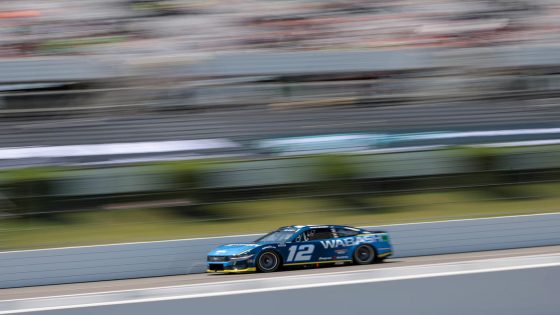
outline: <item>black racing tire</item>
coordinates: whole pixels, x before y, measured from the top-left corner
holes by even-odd
[[[257,271],[266,273],[271,272],[275,272],[280,268],[281,264],[281,260],[279,255],[274,251],[269,250],[263,252],[257,257],[255,262]]]
[[[355,250],[353,254],[353,260],[354,264],[361,265],[365,265],[370,264],[376,260],[377,259],[377,255],[376,251],[371,245],[363,244],[364,245],[359,245]]]

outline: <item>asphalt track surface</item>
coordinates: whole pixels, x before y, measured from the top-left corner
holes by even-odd
[[[72,284],[8,289],[0,290],[0,301],[4,300],[25,299],[80,294],[87,294],[112,291],[121,291],[197,284],[198,285],[208,285],[215,283],[237,282],[239,280],[252,280],[267,279],[308,275],[326,275],[344,272],[355,272],[398,267],[424,267],[435,264],[450,263],[460,263],[470,261],[535,255],[560,254],[560,246],[541,247],[455,254],[389,259],[385,263],[363,266],[346,266],[300,269],[267,274],[254,273],[250,274],[196,274],[177,276],[150,278]]]

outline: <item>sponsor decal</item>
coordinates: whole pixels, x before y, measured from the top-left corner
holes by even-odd
[[[350,257],[346,255],[344,256],[336,256],[335,259],[338,260],[349,259]]]
[[[346,249],[339,249],[335,250],[335,253],[338,255],[343,255],[347,253],[349,251]]]
[[[280,231],[291,232],[296,232],[300,229],[285,228]]]
[[[341,239],[329,240],[321,241],[321,243],[325,249],[332,248],[340,247],[351,246],[350,243],[354,241],[353,240],[352,238],[347,238],[349,239]]]
[[[322,246],[326,249],[331,248],[348,247],[360,244],[365,242],[368,243],[379,241],[381,240],[381,236],[375,234],[371,235],[368,235],[338,239],[333,239],[329,240],[321,241]]]
[[[327,261],[333,259],[330,257],[319,257],[318,260],[321,261]]]

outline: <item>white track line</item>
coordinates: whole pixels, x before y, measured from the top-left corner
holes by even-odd
[[[406,266],[382,268],[373,268],[354,270],[324,272],[307,274],[289,275],[283,276],[280,274],[268,274],[268,276],[255,277],[254,279],[231,280],[179,285],[148,287],[134,289],[103,291],[74,294],[68,294],[16,299],[0,300],[0,304],[4,302],[39,300],[47,298],[61,298],[108,294],[162,289],[179,288],[198,287],[202,286],[227,284],[244,283],[252,282],[262,280],[280,278],[284,279],[297,278],[309,278],[327,276],[349,274],[362,273],[374,270],[384,270],[388,269],[395,270],[420,268],[429,266],[431,267],[446,266],[469,263],[501,261],[511,259],[520,259],[535,258],[553,256],[558,256],[559,254],[546,253],[540,254],[492,258],[484,258],[486,255],[469,256],[470,260],[446,262],[442,263],[430,263]]]
[[[471,270],[461,270],[434,272],[397,276],[380,277],[376,278],[333,281],[292,285],[282,285],[273,287],[216,292],[180,294],[166,296],[141,298],[133,298],[110,301],[42,307],[14,309],[12,310],[0,311],[0,315],[5,314],[13,314],[29,312],[45,311],[115,305],[164,301],[234,295],[276,291],[345,285],[419,279],[425,278],[463,275],[481,273],[496,272],[529,269],[552,267],[556,267],[560,266],[560,255],[556,254],[544,254],[542,255],[526,256],[457,262],[453,263],[431,264],[416,266],[401,267],[381,269],[376,270],[385,270],[412,269],[420,267],[464,266],[469,263],[474,264]],[[282,278],[307,278],[331,276],[336,274],[355,273],[361,272],[364,273],[371,272],[372,269],[356,271],[328,273],[324,274],[302,275],[287,277]],[[520,265],[493,267],[494,268],[480,268],[475,265],[478,263],[503,262],[520,261]],[[54,297],[13,300],[12,301],[30,302],[38,300],[53,300],[67,298],[77,298],[86,294],[72,295]],[[539,263],[523,263],[522,260],[531,259],[547,258],[545,257],[557,259],[555,262]],[[109,292],[108,293],[123,293],[137,291],[143,289],[135,289],[133,290],[128,290]],[[102,299],[102,295],[107,293],[95,293],[88,296],[93,297],[99,296],[98,298]],[[201,286],[199,285],[187,285],[182,287],[190,287]],[[219,285],[219,282],[206,284],[207,285]],[[239,280],[238,282],[246,282],[255,280]],[[167,289],[173,287],[164,287],[161,289]]]

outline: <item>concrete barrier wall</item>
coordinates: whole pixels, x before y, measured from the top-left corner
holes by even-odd
[[[0,253],[0,288],[29,286],[94,281],[173,275],[204,272],[206,253],[215,246],[225,243],[250,242],[260,235],[238,236],[163,241],[39,250],[4,252]],[[553,245],[560,245],[560,213],[467,220],[446,221],[373,227],[367,228],[387,230],[390,234],[395,248],[395,257],[404,257],[514,248]]]
[[[395,257],[406,257],[479,251],[544,246],[560,244],[560,213],[533,215],[496,218],[446,221],[425,223],[396,225],[380,227],[390,232],[395,250]]]

